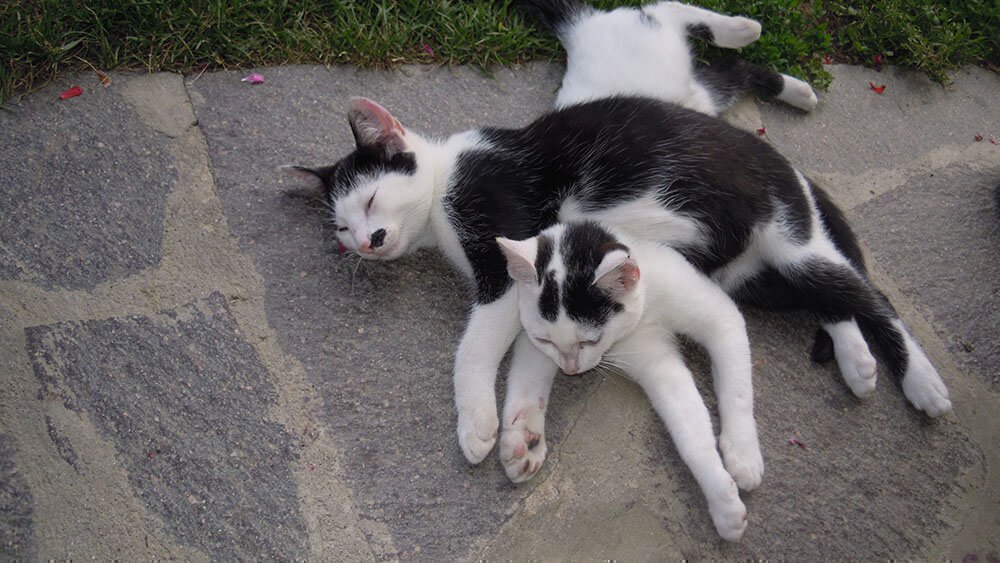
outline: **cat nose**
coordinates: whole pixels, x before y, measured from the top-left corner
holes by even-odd
[[[370,237],[371,245],[372,248],[378,248],[383,245],[386,234],[386,230],[383,228],[381,228],[372,233]]]

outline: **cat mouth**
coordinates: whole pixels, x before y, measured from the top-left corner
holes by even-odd
[[[362,257],[368,259],[373,259],[377,260],[382,259],[391,259],[396,257],[395,252],[400,246],[398,238],[391,243],[369,251],[367,252],[358,252]]]

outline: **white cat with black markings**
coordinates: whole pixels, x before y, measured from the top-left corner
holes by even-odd
[[[696,64],[687,37],[694,36],[720,47],[736,49],[751,44],[760,37],[761,24],[749,18],[723,15],[709,10],[676,2],[655,2],[639,7],[621,7],[606,12],[577,0],[522,0],[521,4],[558,37],[567,54],[566,70],[556,101],[557,108],[595,99],[620,95],[646,96],[678,104],[716,117],[729,107],[745,92],[749,91],[766,100],[775,99],[809,112],[817,105],[817,98],[811,87],[801,80],[734,57],[725,58],[707,66]]]
[[[719,286],[692,266],[678,251],[651,242],[633,241],[593,222],[555,224],[537,236],[521,241],[498,239],[511,278],[515,281],[520,318],[524,329],[516,341],[508,379],[500,442],[500,458],[511,481],[523,482],[536,474],[546,455],[544,422],[552,381],[558,370],[569,375],[580,374],[601,364],[615,367],[642,386],[668,430],[681,457],[693,473],[708,502],[710,514],[721,538],[738,541],[747,525],[746,512],[736,487],[749,491],[759,485],[764,468],[754,419],[750,348],[741,312]],[[677,335],[684,334],[701,344],[710,356],[720,418],[719,455],[710,417],[677,345]]]
[[[454,378],[460,445],[469,462],[479,463],[495,445],[499,424],[494,387],[500,361],[521,329],[515,293],[495,237],[524,240],[559,221],[596,220],[639,239],[671,246],[736,299],[775,308],[798,307],[815,312],[823,328],[818,342],[830,345],[846,383],[858,397],[875,390],[875,364],[866,337],[879,349],[891,373],[901,379],[904,393],[915,408],[935,417],[951,411],[947,389],[886,298],[868,281],[859,246],[845,219],[827,195],[796,170],[771,145],[716,118],[651,99],[624,97],[599,100],[554,111],[519,129],[484,128],[456,134],[444,140],[430,140],[405,127],[385,109],[370,100],[353,99],[348,117],[358,147],[337,164],[322,168],[288,167],[288,171],[325,190],[341,244],[366,259],[393,259],[422,246],[434,246],[474,284],[474,302],[467,327],[456,353]]]

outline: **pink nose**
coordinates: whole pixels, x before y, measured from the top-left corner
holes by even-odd
[[[373,250],[369,241],[364,241],[358,247],[360,252],[368,254],[368,253],[372,253]]]

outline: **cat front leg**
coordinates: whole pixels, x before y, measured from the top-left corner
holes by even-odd
[[[454,378],[455,399],[458,416],[457,432],[460,446],[467,460],[474,464],[481,462],[488,454],[496,442],[499,423],[497,412],[495,390],[496,375],[503,357],[520,329],[515,289],[511,288],[500,298],[487,304],[474,304],[465,332],[456,351]]]
[[[751,351],[744,318],[733,301],[719,286],[702,276],[690,278],[680,294],[684,295],[684,306],[671,307],[671,314],[683,331],[704,347],[711,358],[714,388],[717,397],[720,422],[719,448],[726,468],[741,489],[752,490],[760,484],[764,468],[754,416]]]
[[[736,541],[740,539],[747,525],[747,512],[739,496],[737,485],[724,466],[717,449],[709,413],[695,385],[691,374],[668,336],[651,330],[640,334],[635,334],[621,344],[620,352],[630,359],[629,374],[643,389],[666,426],[678,452],[693,474],[705,496],[713,522],[720,536],[729,541]]]
[[[517,484],[532,478],[542,466],[547,452],[544,428],[546,411],[553,380],[559,368],[532,343],[526,333],[522,331],[516,340],[508,378],[500,446],[500,458],[508,477]]]

